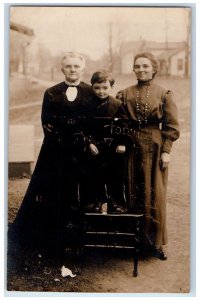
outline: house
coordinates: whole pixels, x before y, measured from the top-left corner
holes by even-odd
[[[185,77],[190,75],[190,66],[189,68],[190,62],[189,56],[187,53],[187,49],[184,48],[180,49],[182,48],[175,50],[166,50],[164,51],[157,57],[160,63],[160,68],[159,73],[160,75],[164,75],[180,77]]]
[[[190,75],[190,55],[189,51],[188,46],[185,42],[171,42],[165,43],[148,41],[140,39],[139,41],[130,41],[122,43],[120,49],[120,62],[121,60],[120,69],[120,74],[128,74],[132,73],[133,67],[133,60],[135,55],[140,52],[150,52],[155,55],[158,59],[160,63],[160,68],[159,75],[184,77]]]
[[[34,31],[30,28],[29,27],[18,24],[11,21],[10,24],[10,72],[16,72],[23,73],[25,76],[28,72],[29,51],[29,47],[34,37]]]

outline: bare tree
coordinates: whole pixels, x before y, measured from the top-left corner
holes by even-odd
[[[108,24],[108,68],[111,72],[115,71],[119,60],[120,52],[120,45],[123,39],[123,37],[124,27],[122,23],[110,22]]]

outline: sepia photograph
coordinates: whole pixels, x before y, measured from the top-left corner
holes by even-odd
[[[89,293],[115,295],[119,294],[166,293],[187,296],[191,291],[190,257],[191,247],[191,199],[190,190],[191,120],[192,32],[193,8],[189,5],[117,5],[113,6],[71,5],[12,5],[8,7],[9,22],[8,34],[9,61],[8,70],[8,167],[6,249],[6,290],[8,294],[14,292],[36,292],[71,293]]]

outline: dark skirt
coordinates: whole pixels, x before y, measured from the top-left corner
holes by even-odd
[[[145,232],[148,239],[151,244],[157,247],[167,244],[166,215],[166,194],[168,171],[167,169],[161,171],[160,161],[162,142],[162,138],[160,129],[150,129],[146,129],[136,130],[132,132],[132,145],[129,152],[128,158],[127,181],[127,194],[129,209],[133,212],[140,212],[145,214]]]
[[[81,216],[80,203],[80,186],[84,176],[84,153],[76,150],[66,143],[61,143],[60,139],[44,139],[36,165],[28,187],[14,222],[9,226],[8,235],[8,241],[10,246],[29,251],[38,249],[48,252],[62,252],[64,247],[71,246],[78,247],[80,241],[76,238],[72,239],[72,230],[75,236],[80,229],[80,223]]]

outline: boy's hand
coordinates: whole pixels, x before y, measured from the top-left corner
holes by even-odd
[[[167,168],[170,161],[170,154],[165,152],[164,151],[161,155],[160,164],[161,170],[163,170]]]
[[[118,145],[116,148],[116,153],[125,153],[126,149],[125,145]]]
[[[89,146],[90,151],[92,154],[93,155],[98,155],[99,153],[98,149],[95,145],[91,143]]]

